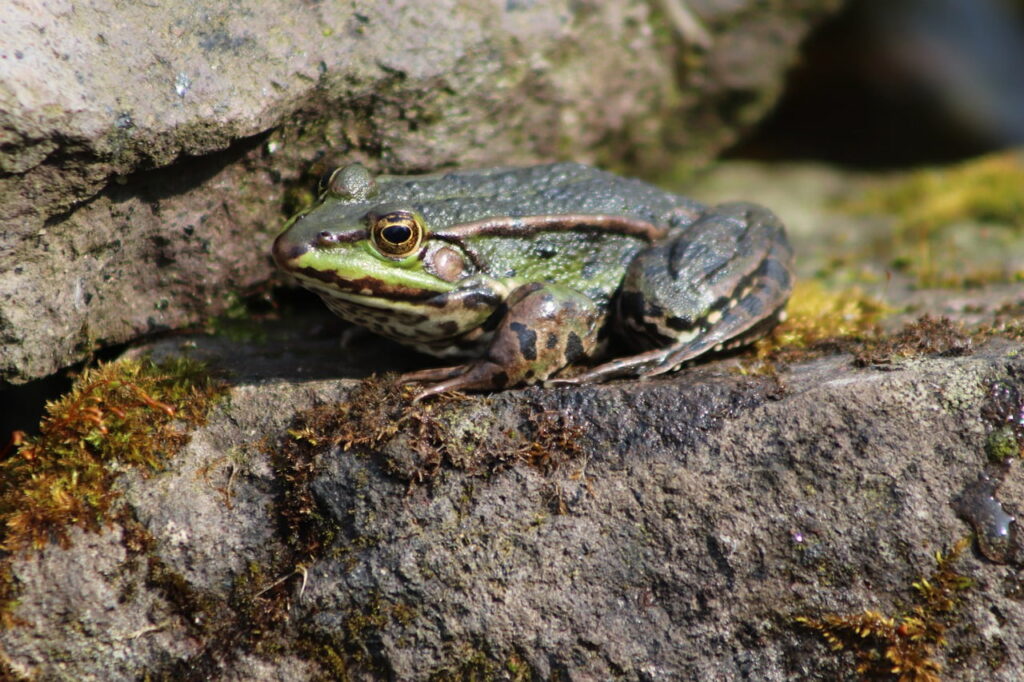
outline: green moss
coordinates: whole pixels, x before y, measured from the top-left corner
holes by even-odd
[[[851,651],[857,661],[856,670],[864,680],[883,680],[894,679],[900,682],[939,682],[941,667],[934,657],[939,649],[946,645],[946,632],[958,622],[957,612],[965,592],[972,586],[973,582],[953,569],[962,552],[969,546],[969,539],[962,539],[947,553],[936,552],[936,568],[931,575],[913,582],[913,606],[898,616],[889,616],[879,611],[866,609],[862,612],[847,615],[827,614],[819,618],[803,616],[795,618],[796,622],[819,633],[834,651]]]
[[[986,440],[986,451],[991,461],[1000,462],[1015,456],[1024,456],[1024,391],[1020,387],[1024,376],[1024,372],[1011,364],[1007,378],[994,381],[988,384],[986,397],[981,410],[981,417],[993,427]]]
[[[842,291],[830,291],[816,281],[798,281],[786,309],[787,319],[775,329],[768,345],[807,348],[823,340],[838,337],[860,337],[873,335],[880,318],[890,311],[885,305],[855,288]]]
[[[879,337],[878,321],[890,310],[884,305],[856,288],[842,291],[831,291],[818,282],[811,280],[798,281],[786,309],[786,319],[769,334],[755,343],[755,358],[744,365],[741,371],[747,374],[773,374],[777,363],[789,363],[809,359],[820,355],[849,349],[855,344]]]
[[[990,461],[997,463],[1024,454],[1024,444],[1018,442],[1013,427],[1005,426],[989,433],[985,445],[986,453]]]
[[[6,551],[17,551],[30,546],[41,547],[54,540],[66,545],[69,527],[74,526],[96,531],[108,520],[115,494],[110,486],[125,468],[137,468],[147,472],[157,471],[190,437],[179,425],[183,422],[193,427],[203,423],[211,404],[226,393],[227,385],[210,377],[203,365],[184,358],[173,358],[158,364],[148,360],[123,360],[84,370],[64,397],[47,404],[39,435],[22,439],[12,455],[0,463],[0,545]]]
[[[1000,263],[1000,256],[1021,248],[1024,235],[1024,159],[1018,151],[987,156],[948,168],[922,170],[879,185],[859,198],[842,203],[839,208],[855,214],[891,216],[896,221],[890,237],[876,245],[877,252],[890,258],[894,268],[905,271],[922,287],[942,286],[958,287],[1024,280],[1024,270],[1004,268]]]
[[[336,634],[326,636],[321,632],[310,632],[299,638],[299,648],[302,654],[315,661],[331,673],[331,679],[342,680],[367,679],[368,673],[372,679],[389,676],[390,669],[380,653],[379,634],[383,629],[392,625],[409,625],[415,617],[414,611],[405,604],[391,602],[379,594],[371,594],[362,606],[354,609],[346,616]]]

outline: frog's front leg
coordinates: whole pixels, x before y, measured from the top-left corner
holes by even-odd
[[[604,380],[619,376],[652,376],[672,371],[687,361],[710,351],[736,347],[760,337],[779,321],[793,286],[793,254],[780,221],[769,210],[753,204],[734,203],[717,206],[677,233],[641,252],[631,263],[618,296],[614,322],[618,333],[642,353],[606,363],[559,383],[580,383]]]
[[[598,331],[604,316],[596,304],[583,294],[563,285],[532,283],[516,288],[497,314],[500,319],[485,357],[456,366],[423,370],[402,375],[399,382],[430,384],[416,396],[416,400],[451,390],[477,390],[498,389],[543,381],[565,367],[592,354],[598,346]]]

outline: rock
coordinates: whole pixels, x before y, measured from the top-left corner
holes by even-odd
[[[106,347],[157,332],[200,324],[232,305],[239,293],[268,280],[268,242],[299,199],[285,199],[288,188],[308,194],[318,174],[340,161],[363,160],[376,169],[398,171],[535,162],[559,157],[612,161],[626,152],[648,169],[664,164],[667,140],[698,164],[731,142],[773,102],[797,45],[813,22],[838,8],[839,0],[775,3],[770,9],[753,2],[705,3],[619,1],[591,4],[513,2],[482,7],[473,2],[357,3],[212,2],[199,7],[173,4],[117,5],[99,0],[85,4],[14,2],[0,27],[0,58],[5,67],[0,86],[0,385],[45,377]]]
[[[815,631],[796,619],[853,618],[869,609],[897,619],[918,603],[913,583],[936,572],[936,557],[971,532],[953,504],[988,466],[987,442],[1024,410],[1024,344],[996,338],[955,357],[919,356],[883,366],[856,368],[848,354],[797,362],[774,378],[739,374],[735,357],[695,367],[667,379],[559,389],[533,388],[422,406],[394,433],[392,393],[330,377],[331,367],[314,365],[303,382],[283,378],[297,356],[323,357],[335,342],[300,333],[302,322],[292,321],[292,353],[274,362],[276,340],[262,346],[195,337],[186,346],[235,370],[232,394],[162,474],[118,478],[124,504],[139,525],[74,536],[72,546],[22,554],[10,562],[19,600],[12,613],[19,624],[0,633],[0,653],[11,670],[40,679],[249,679],[312,679],[318,675],[420,679],[453,677],[606,679],[855,679],[851,658],[832,653]],[[975,586],[951,594],[957,606],[941,614],[946,645],[927,652],[954,679],[1011,680],[1024,665],[1020,601],[1012,596],[1017,566],[989,562],[971,547],[950,566]],[[996,494],[1012,513],[1021,475],[1019,458],[1011,460]],[[182,352],[177,338],[152,348],[157,354]],[[123,534],[149,538],[144,549],[125,541]],[[417,475],[407,464],[433,458]]]

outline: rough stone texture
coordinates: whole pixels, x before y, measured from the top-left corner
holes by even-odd
[[[267,243],[281,221],[285,187],[312,185],[309,177],[342,160],[359,159],[389,171],[531,162],[554,157],[629,162],[635,168],[663,163],[666,139],[697,163],[728,144],[772,102],[798,42],[812,23],[836,8],[840,0],[692,3],[692,15],[702,19],[708,36],[667,19],[684,3],[629,0],[596,3],[366,2],[208,2],[198,6],[177,3],[43,2],[11,0],[0,20],[0,385],[46,376],[102,348],[154,332],[191,325],[225,309],[240,292],[268,278]]]
[[[129,560],[120,527],[99,534],[72,531],[70,550],[52,546],[43,552],[27,554],[12,560],[12,572],[17,578],[19,590],[18,614],[19,622],[15,629],[4,634],[0,657],[20,679],[71,680],[134,680],[142,667],[164,664],[199,654],[202,643],[181,636],[183,625],[161,594],[146,587],[145,558],[135,557]]]
[[[278,505],[288,483],[267,459],[281,444],[294,411],[342,399],[353,384],[326,363],[306,364],[307,380],[281,379],[299,356],[328,357],[335,342],[304,333],[301,318],[291,323],[290,354],[276,340],[260,347],[197,337],[194,352],[234,370],[234,392],[163,475],[120,478],[123,499],[154,540],[146,554],[125,551],[118,527],[99,535],[76,534],[69,550],[53,547],[17,558],[11,565],[21,594],[14,615],[28,623],[0,633],[0,661],[31,679],[136,679],[145,673],[168,679],[305,679],[327,674],[416,680],[486,670],[496,679],[508,678],[512,664],[540,679],[856,679],[850,659],[830,652],[815,634],[795,625],[796,615],[851,614],[870,608],[897,615],[912,598],[911,583],[934,568],[934,554],[970,532],[950,503],[985,468],[994,384],[1024,393],[1024,344],[996,339],[967,356],[917,358],[888,368],[855,368],[844,354],[795,365],[775,380],[738,375],[735,358],[692,368],[668,379],[566,389],[531,389],[471,398],[456,408],[485,432],[515,433],[526,414],[563,413],[581,427],[582,455],[548,474],[521,464],[488,476],[444,467],[431,483],[411,484],[386,473],[382,454],[325,449],[307,488],[335,537],[332,544],[301,563],[289,552]],[[1008,592],[1021,567],[988,562],[971,548],[956,568],[976,581],[948,635],[947,679],[1015,680],[1024,666],[1024,606]],[[255,579],[252,601],[278,590],[279,625],[253,633],[237,591],[239,581]],[[1022,489],[1020,463],[1014,461],[997,496],[1013,511]],[[353,365],[388,368],[388,347],[351,353]],[[187,587],[173,591],[144,568],[155,561]],[[401,437],[384,448],[392,459],[416,458]],[[181,352],[177,340],[156,346],[156,353]]]
[[[551,478],[520,468],[483,483],[449,475],[430,492],[403,496],[401,483],[377,486],[372,463],[340,455],[330,459],[314,490],[346,532],[342,543],[371,544],[341,561],[324,560],[311,567],[306,599],[316,633],[335,638],[354,615],[386,603],[411,609],[410,622],[390,621],[372,641],[381,666],[397,679],[428,679],[427,660],[456,666],[469,645],[501,660],[515,651],[542,680],[563,675],[570,679],[835,679],[843,667],[793,628],[794,615],[879,608],[891,613],[908,595],[910,581],[932,569],[932,553],[966,533],[948,502],[983,467],[986,426],[972,407],[983,403],[987,384],[1003,376],[1008,365],[1024,368],[1004,347],[968,361],[936,360],[914,362],[900,372],[849,371],[833,359],[800,367],[785,376],[785,398],[775,399],[762,381],[699,377],[626,388],[614,386],[530,395],[539,407],[577,415],[586,424],[587,462]],[[952,643],[974,652],[952,668],[954,679],[1015,679],[1024,664],[1020,651],[1022,607],[995,588],[1006,569],[967,559],[968,570],[994,588],[972,598]],[[568,501],[568,514],[551,515],[552,486]],[[1003,665],[991,672],[985,659],[997,651]]]

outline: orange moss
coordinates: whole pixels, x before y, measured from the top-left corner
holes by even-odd
[[[149,472],[157,469],[189,439],[179,424],[201,424],[213,399],[225,392],[227,386],[210,378],[201,365],[181,357],[157,364],[150,361],[123,360],[87,369],[78,377],[69,393],[47,405],[38,436],[16,438],[9,455],[0,464],[0,548],[13,552],[29,546],[41,547],[53,539],[66,545],[69,525],[97,531],[106,519],[115,496],[110,484],[127,467],[137,467]]]
[[[970,542],[966,538],[957,542],[947,554],[936,552],[936,570],[929,576],[913,583],[916,604],[907,612],[897,617],[887,616],[879,611],[867,609],[860,613],[846,615],[828,614],[820,618],[798,617],[797,622],[818,632],[833,649],[852,651],[857,661],[856,669],[864,680],[896,679],[900,682],[939,682],[940,665],[934,658],[938,649],[946,645],[945,633],[956,621],[956,612],[964,591],[971,587],[972,580],[954,571],[953,566]]]

